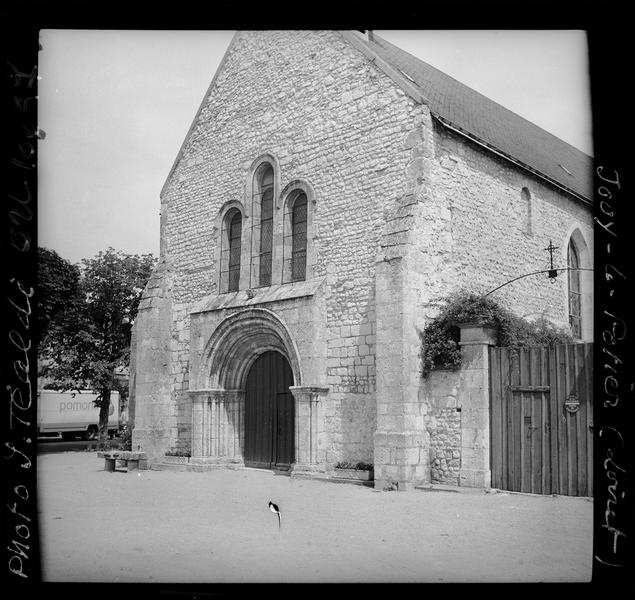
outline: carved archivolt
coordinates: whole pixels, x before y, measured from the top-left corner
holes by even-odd
[[[286,326],[273,312],[260,308],[250,308],[231,315],[220,323],[210,338],[205,348],[203,361],[201,366],[204,371],[203,387],[209,389],[242,389],[251,366],[258,356],[266,351],[274,350],[280,352],[290,364],[294,378],[294,385],[301,385],[302,380],[300,363],[296,346]]]

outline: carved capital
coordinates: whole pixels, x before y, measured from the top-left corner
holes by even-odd
[[[302,402],[318,401],[320,397],[325,395],[329,392],[329,387],[321,386],[290,386],[289,389],[297,401]]]
[[[204,404],[209,400],[210,394],[213,390],[205,389],[199,390],[189,390],[189,394],[192,404]]]

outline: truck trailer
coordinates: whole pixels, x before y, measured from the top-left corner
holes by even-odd
[[[37,409],[38,421],[38,435],[43,437],[60,435],[64,439],[73,439],[81,435],[83,439],[89,440],[96,439],[99,433],[99,415],[100,409],[93,404],[98,395],[91,390],[79,390],[67,392],[61,392],[50,390],[39,390],[38,395]],[[108,431],[111,438],[117,433],[120,427],[119,410],[119,393],[112,390],[109,410]]]

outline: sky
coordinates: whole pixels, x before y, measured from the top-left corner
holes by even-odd
[[[38,142],[38,245],[54,250],[74,264],[110,247],[132,254],[159,253],[159,226],[160,192],[216,70],[235,32],[231,31],[112,31],[42,30],[40,36],[38,126],[47,136]],[[377,31],[377,34],[557,136],[591,156],[592,152],[591,116],[586,33],[579,31],[440,31],[415,30],[409,31]]]

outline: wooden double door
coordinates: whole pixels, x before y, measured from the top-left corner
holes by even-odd
[[[252,467],[288,470],[295,459],[294,449],[295,421],[294,398],[288,388],[293,385],[293,374],[287,359],[277,351],[267,351],[260,355],[252,365],[248,374],[245,389],[245,438],[244,461],[246,466]]]

